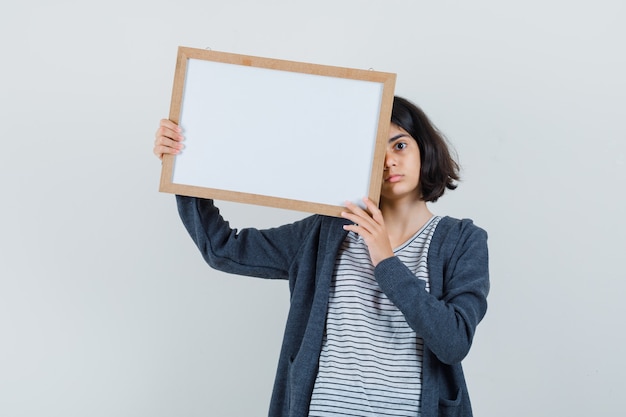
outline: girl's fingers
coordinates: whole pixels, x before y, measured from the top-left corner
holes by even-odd
[[[167,119],[160,119],[159,126],[155,134],[155,138],[153,152],[158,158],[162,160],[165,154],[178,154],[184,146],[182,142],[184,138],[178,125]]]
[[[349,201],[345,202],[345,206],[351,211],[349,212],[344,212],[352,217],[349,218],[345,216],[343,216],[354,222],[354,216],[358,217],[362,222],[355,221],[355,223],[366,223],[372,225],[376,225],[382,223],[382,214],[380,211],[370,199],[364,198],[363,200],[366,206],[367,211],[353,203]]]
[[[161,159],[162,159],[165,154],[171,154],[175,155],[180,153],[181,149],[182,148],[175,148],[170,146],[156,145],[153,150],[154,154]]]
[[[366,224],[369,220],[369,216],[361,209],[351,203],[346,203],[346,207],[349,211],[342,212],[342,217],[346,218],[356,224]]]
[[[363,200],[367,208],[370,212],[370,213],[379,212],[381,212],[380,211],[373,201],[367,197],[364,197]]]
[[[168,119],[161,119],[159,123],[159,126],[165,129],[166,129],[179,133],[182,131],[180,127],[175,123],[172,121]]]
[[[372,218],[371,215],[361,208],[350,202],[346,202],[346,208],[351,211],[342,212],[342,216],[355,224],[343,228],[347,230],[353,231],[363,236],[365,233],[370,234],[376,233],[379,228],[379,223]]]
[[[345,204],[346,208],[350,210],[351,213],[360,217],[370,217],[368,213],[360,207],[353,203],[349,201],[346,201]]]
[[[381,223],[383,220],[382,213],[379,208],[375,205],[373,201],[366,197],[364,197],[363,200],[370,214],[371,218],[373,218],[376,222],[377,223]]]
[[[161,126],[157,130],[155,134],[155,144],[164,138],[179,142],[183,140],[183,136],[180,132],[167,128]]]
[[[342,216],[355,224],[344,225],[344,230],[351,231],[362,237],[367,245],[372,263],[376,266],[380,261],[393,255],[393,251],[389,239],[381,212],[371,200],[365,198],[363,199],[366,209],[364,209],[350,202],[345,203],[346,207],[349,211],[343,212]]]
[[[156,145],[160,138],[168,138],[175,141],[182,141],[183,139],[182,130],[178,125],[171,121],[166,119],[162,119],[159,123],[159,127],[155,133],[155,143]]]

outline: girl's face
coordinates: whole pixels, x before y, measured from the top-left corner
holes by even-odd
[[[416,141],[402,128],[392,123],[389,132],[383,177],[383,183],[381,193],[382,198],[389,200],[398,200],[402,198],[419,199],[421,194],[419,191],[419,181],[421,165],[419,148]]]

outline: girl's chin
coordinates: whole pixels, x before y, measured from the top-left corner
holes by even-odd
[[[419,194],[418,194],[417,190],[403,190],[399,188],[391,189],[384,187],[381,191],[381,199],[391,201],[403,199],[409,197],[413,197],[418,198]]]

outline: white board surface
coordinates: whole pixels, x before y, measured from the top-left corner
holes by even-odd
[[[292,70],[290,64],[284,64],[289,70],[219,61],[221,53],[207,55],[200,51],[201,57],[189,56],[179,70],[185,77],[180,85],[175,82],[174,97],[181,88],[178,122],[183,131],[185,148],[173,161],[170,183],[186,187],[167,191],[202,197],[214,197],[210,190],[226,191],[218,194],[214,198],[234,195],[237,201],[279,206],[283,203],[292,208],[291,202],[305,203],[294,208],[309,211],[320,211],[320,207],[341,207],[347,200],[362,205],[362,197],[371,196],[373,186],[382,174],[380,159],[381,141],[387,141],[381,130],[387,131],[390,115],[381,116],[383,105],[394,93],[385,92],[385,81],[366,79],[370,72],[361,70],[361,78],[345,76],[343,69],[332,70],[343,76],[320,74],[315,64],[303,64]],[[254,197],[248,201],[241,195]]]

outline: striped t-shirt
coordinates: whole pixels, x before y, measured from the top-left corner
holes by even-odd
[[[319,369],[310,403],[309,416],[356,416],[360,417],[389,416],[420,416],[421,372],[423,343],[420,337],[410,328],[401,312],[389,301],[376,282],[367,247],[362,238],[351,231],[344,242],[335,264],[335,270],[331,285],[325,332],[319,364]],[[409,240],[393,252],[418,278],[424,280],[428,291],[427,255],[429,244],[440,217],[433,217]]]

